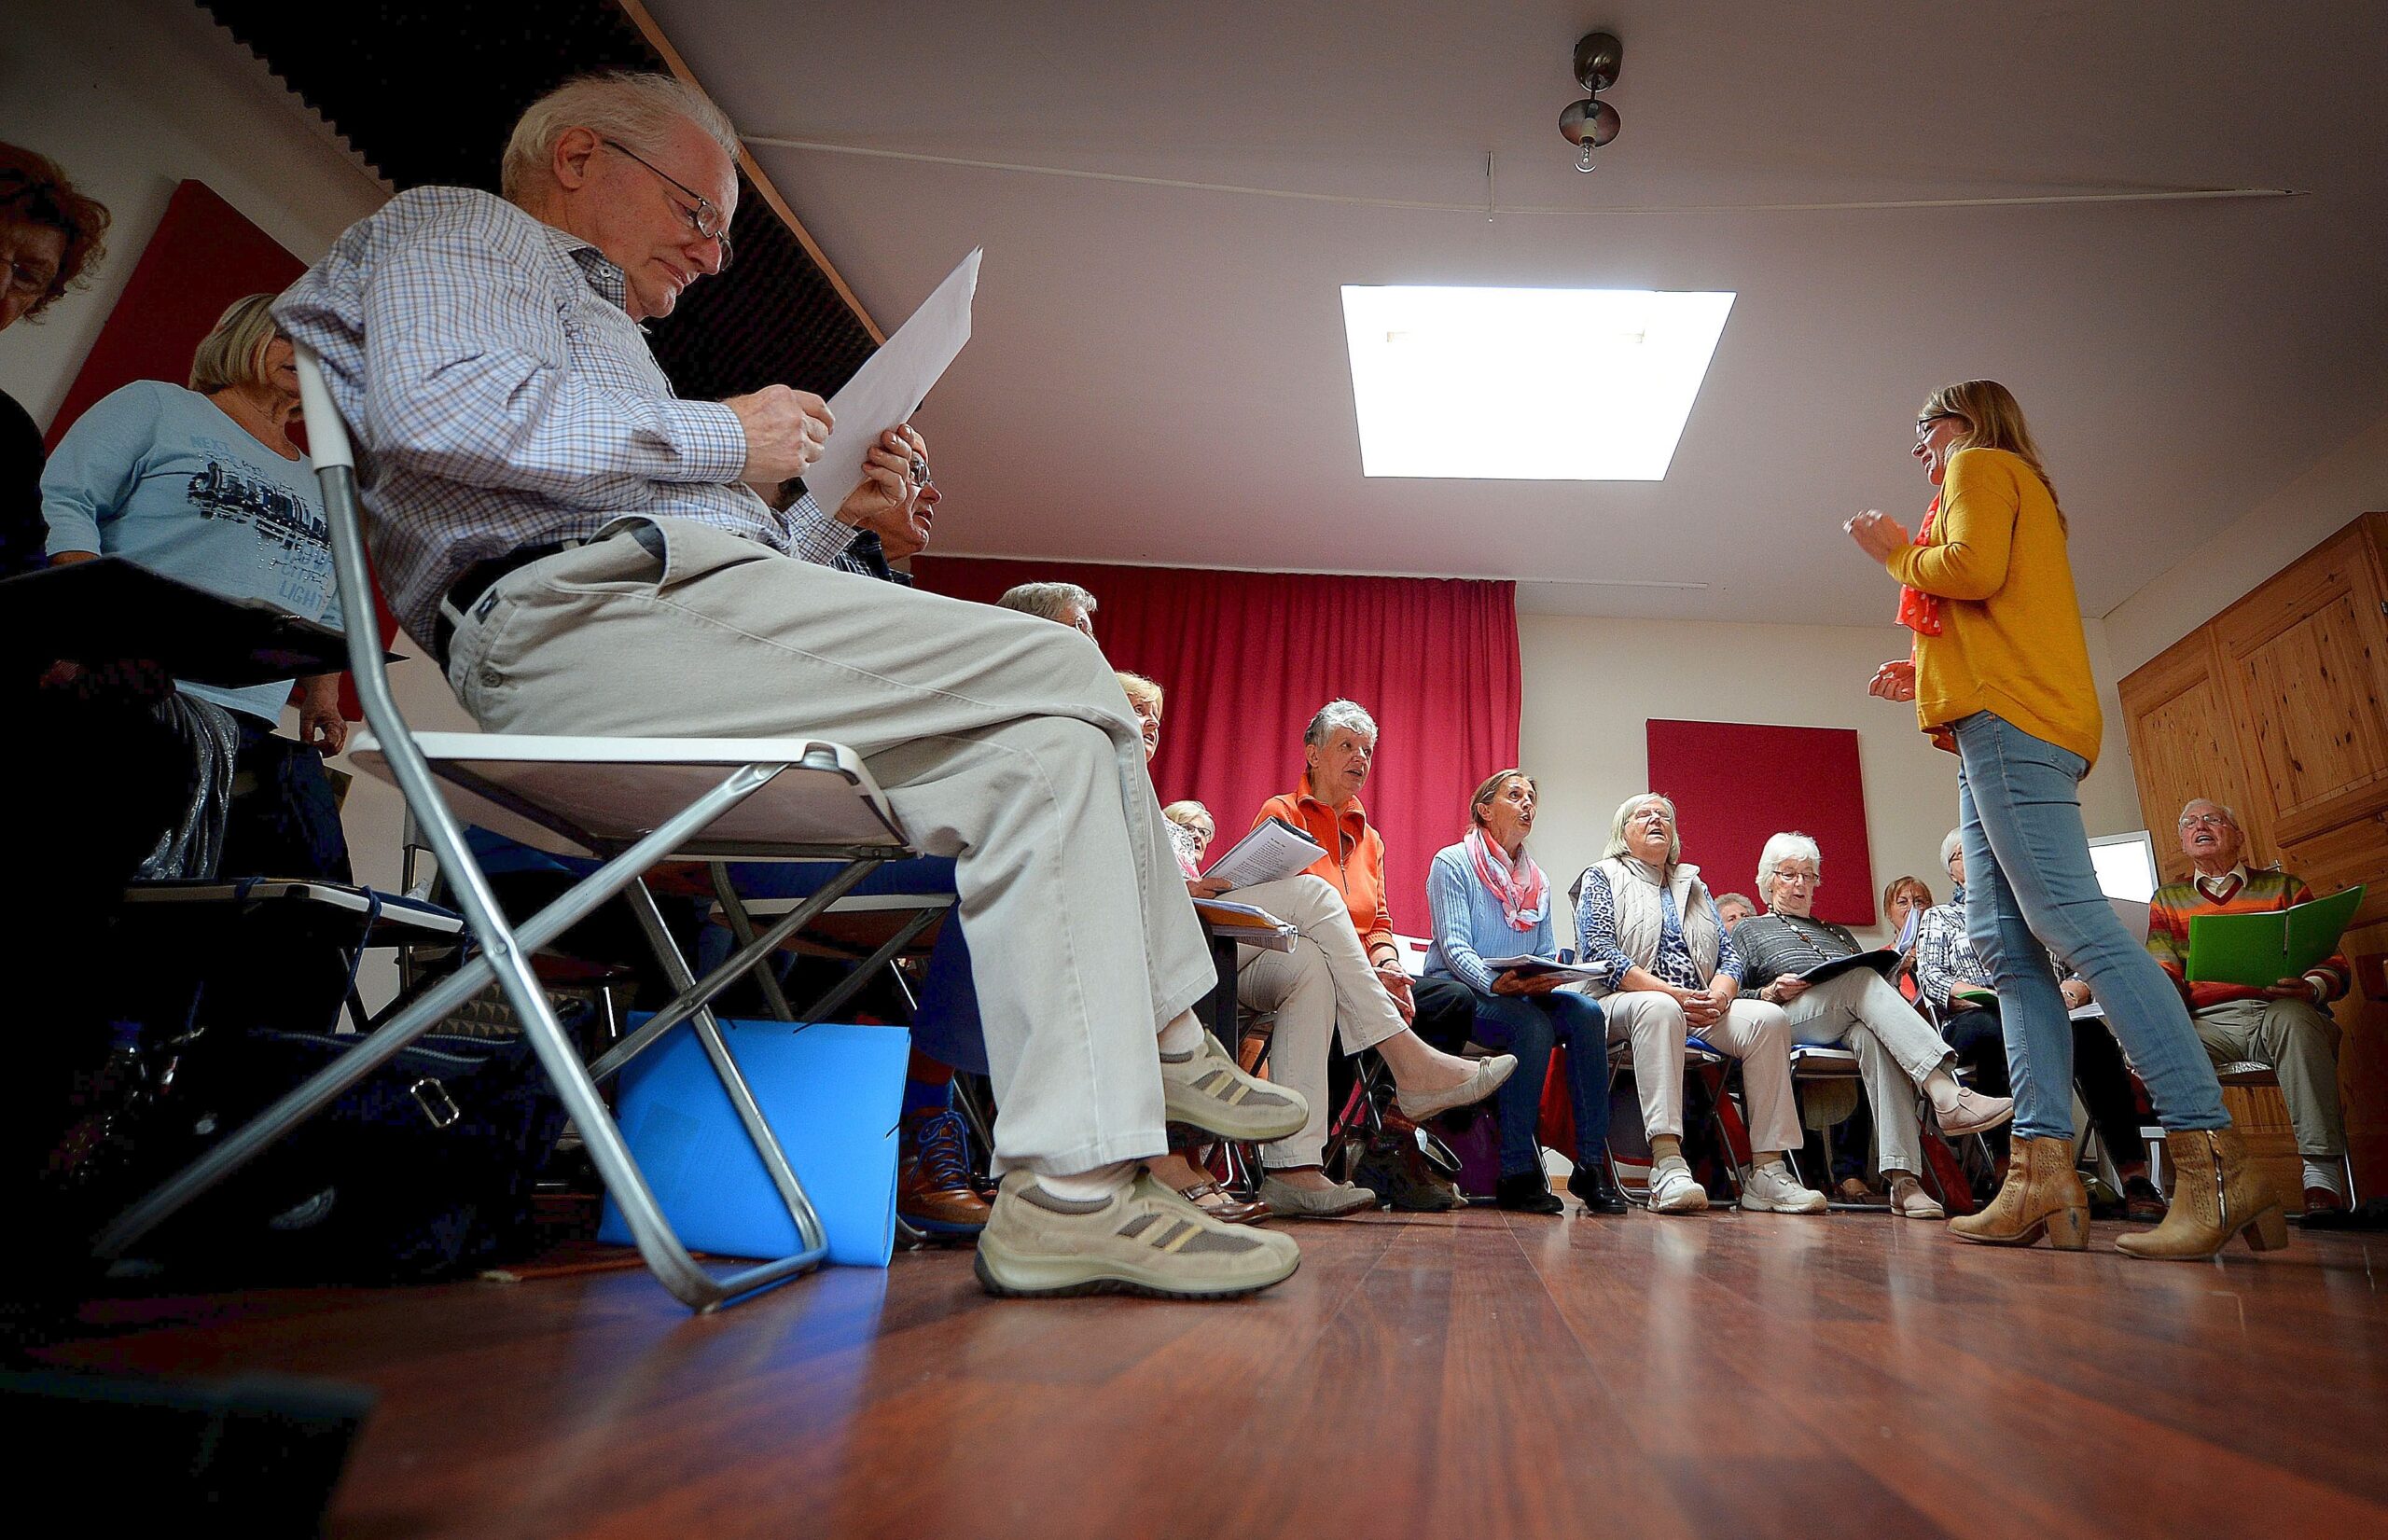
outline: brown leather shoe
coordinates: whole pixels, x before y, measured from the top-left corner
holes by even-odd
[[[1962,1239],[1979,1243],[2029,1247],[2045,1235],[2056,1250],[2085,1251],[2088,1242],[2089,1212],[2087,1192],[2075,1167],[2075,1150],[2068,1139],[2033,1138],[2018,1134],[2013,1137],[2007,1177],[1992,1202],[1979,1213],[1950,1220],[1948,1228]]]
[[[2244,1141],[2235,1129],[2166,1132],[2167,1159],[2174,1173],[2170,1208],[2164,1222],[2155,1229],[2118,1237],[2116,1247],[2126,1255],[2143,1258],[2197,1260],[2215,1256],[2234,1236],[2243,1235],[2251,1251],[2284,1249],[2287,1243],[2287,1228],[2281,1200],[2248,1158]]]
[[[964,1125],[958,1116],[950,1111],[906,1122],[896,1197],[896,1214],[906,1223],[934,1237],[976,1237],[988,1221],[993,1208],[972,1185]]]

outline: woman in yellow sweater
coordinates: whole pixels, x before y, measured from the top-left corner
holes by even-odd
[[[2285,1244],[2284,1212],[2229,1125],[2214,1071],[2173,983],[2116,917],[2095,881],[2076,791],[2097,756],[2103,728],[2067,552],[2067,524],[2018,404],[2004,385],[1976,380],[1936,391],[1919,415],[1914,452],[1939,493],[1914,539],[1895,519],[1869,509],[1846,525],[1857,544],[1903,585],[1898,618],[1913,632],[1911,659],[1884,663],[1869,687],[1874,696],[1915,702],[1921,728],[1957,755],[1970,941],[1996,981],[2016,1105],[2012,1158],[2006,1185],[1983,1213],[1951,1222],[1967,1241],[2028,1246],[2045,1233],[2060,1250],[2087,1247],[2088,1199],[2074,1164],[2072,1028],[2044,943],[2088,980],[2156,1103],[2175,1176],[2171,1210],[2158,1229],[2120,1237],[2117,1249],[2143,1257],[2206,1258],[2241,1233],[2256,1251]]]

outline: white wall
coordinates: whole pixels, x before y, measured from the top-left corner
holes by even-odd
[[[57,0],[11,0],[9,24],[0,31],[0,137],[39,150],[60,162],[78,187],[108,206],[113,215],[106,259],[91,285],[62,298],[44,318],[0,333],[0,384],[46,428],[181,179],[201,179],[301,259],[312,261],[351,223],[380,205],[389,192],[280,82],[188,0],[115,0],[100,5]]]
[[[1520,615],[1519,631],[1524,679],[1520,763],[1538,779],[1542,798],[1533,847],[1562,890],[1605,842],[1608,821],[1623,797],[1648,788],[1645,722],[1653,717],[1857,729],[1875,884],[1905,872],[1922,876],[1944,898],[1948,882],[1936,863],[1940,840],[1955,821],[1955,761],[1917,731],[1911,710],[1867,697],[1864,687],[1881,660],[1905,654],[1904,632],[1888,626],[1722,625]],[[2083,787],[2085,818],[2093,836],[2141,827],[2100,625],[2089,623],[2091,659],[2106,698],[2107,733],[2099,766]],[[1751,891],[1752,869],[1708,873],[1716,891]],[[1570,930],[1562,892],[1559,913],[1561,934]],[[1829,881],[1836,865],[1827,850],[1825,867]]]
[[[2256,506],[2217,536],[2194,551],[2105,616],[2105,628],[2117,668],[2127,675],[2364,512],[2388,509],[2388,418],[2383,418]]]

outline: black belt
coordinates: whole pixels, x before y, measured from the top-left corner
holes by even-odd
[[[446,590],[433,630],[430,647],[444,672],[448,664],[450,645],[456,629],[447,611],[463,614],[503,576],[525,565],[571,548],[560,543],[548,543],[519,548],[505,554],[473,563]]]
[[[455,628],[446,610],[465,614],[502,578],[520,568],[586,543],[573,540],[525,546],[470,565],[447,590],[435,623],[430,647],[444,672],[449,662],[449,650]],[[659,562],[665,558],[665,543],[661,531],[651,523],[632,524],[628,532]]]

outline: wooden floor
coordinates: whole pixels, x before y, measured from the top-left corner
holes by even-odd
[[[1935,1227],[1869,1215],[1579,1218],[1550,1220],[1490,1213],[1303,1224],[1300,1273],[1258,1299],[1211,1307],[1120,1300],[994,1303],[979,1293],[965,1251],[899,1256],[888,1273],[838,1269],[710,1317],[690,1318],[641,1272],[409,1290],[266,1294],[94,1308],[87,1338],[50,1352],[55,1363],[196,1374],[260,1369],[365,1381],[382,1393],[335,1505],[333,1535],[1263,1537],[1751,1536],[2388,1535],[2388,1238],[2296,1235],[2288,1253],[2187,1266],[2124,1259],[2100,1225],[2089,1256],[1968,1248]]]

